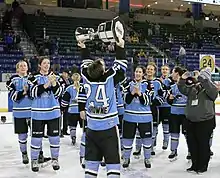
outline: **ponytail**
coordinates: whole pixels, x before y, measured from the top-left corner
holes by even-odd
[[[72,76],[72,79],[74,83],[73,84],[73,85],[76,89],[78,93],[79,92],[80,84],[81,77],[80,76],[78,73],[74,73]]]

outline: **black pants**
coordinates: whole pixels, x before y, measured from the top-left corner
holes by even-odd
[[[85,145],[86,143],[85,152],[85,159],[89,161],[102,161],[103,156],[106,164],[118,164],[120,163],[119,148],[119,139],[117,129],[117,127],[113,127],[113,128],[107,130],[97,131],[86,128],[86,138]]]
[[[192,163],[192,167],[196,170],[205,170],[208,168],[208,164],[210,159],[210,148],[209,141],[212,133],[215,126],[215,121],[216,120],[213,119],[209,120],[201,122],[192,122],[188,120],[187,125],[187,139],[189,150],[191,154]]]
[[[47,125],[47,135],[52,137],[54,136],[58,136],[60,133],[60,127],[59,122],[60,124],[60,118],[54,118],[56,119],[48,120],[36,120],[32,119],[31,123],[32,137],[41,138],[44,136],[45,125]]]
[[[72,113],[68,113],[68,125],[73,127],[77,127],[79,121],[80,127],[81,128],[83,128],[83,121],[80,117],[80,114],[76,113],[78,114]]]
[[[169,132],[172,133],[180,133],[180,130],[182,130],[182,134],[184,134],[185,136],[186,132],[186,125],[187,123],[185,115],[183,115],[171,114],[171,116],[169,120]]]
[[[144,123],[136,123],[125,121],[123,123],[123,138],[126,139],[133,139],[135,138],[136,130],[138,129],[139,133],[140,131],[140,136],[142,139],[145,138],[151,138],[152,136],[152,122]]]
[[[165,124],[169,124],[169,121],[171,113],[171,107],[159,107],[159,123]]]
[[[63,129],[62,127],[63,133],[67,133],[68,127],[68,112],[66,109],[63,114]]]

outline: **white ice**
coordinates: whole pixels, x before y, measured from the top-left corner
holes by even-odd
[[[70,138],[68,136],[62,139],[61,138],[60,163],[61,169],[55,173],[50,165],[44,168],[40,169],[39,173],[35,173],[31,172],[30,167],[25,165],[21,164],[21,156],[19,150],[18,144],[17,137],[13,132],[13,124],[0,124],[0,178],[84,178],[84,170],[80,167],[79,162],[79,154],[80,136],[81,132],[79,129],[77,133],[78,138],[77,146],[71,146],[70,142]],[[130,165],[130,170],[122,170],[122,178],[181,178],[192,178],[196,177],[203,178],[220,178],[220,137],[219,139],[220,131],[220,116],[218,116],[216,120],[217,120],[217,126],[214,132],[214,137],[212,149],[214,155],[210,162],[210,164],[208,172],[201,175],[197,175],[192,173],[187,173],[186,170],[191,164],[186,160],[187,150],[185,141],[183,136],[181,136],[180,144],[178,150],[178,158],[175,162],[170,162],[167,157],[170,152],[169,150],[165,151],[162,151],[162,130],[160,126],[157,144],[158,143],[156,151],[156,156],[152,158],[152,169],[145,169],[143,162],[143,158],[137,160],[133,158]],[[49,147],[48,139],[44,139],[43,144],[43,150],[45,151],[45,155],[50,156]],[[99,178],[107,178],[105,168],[100,168]],[[218,112],[220,113],[220,107],[217,108]],[[30,143],[29,139],[28,146]]]

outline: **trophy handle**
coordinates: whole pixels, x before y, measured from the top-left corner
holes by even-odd
[[[120,38],[124,39],[125,37],[125,32],[126,34],[125,29],[126,31],[125,26],[124,20],[123,22],[119,16],[118,16],[113,19],[112,28],[113,35],[115,39],[115,41],[119,42],[119,38]]]

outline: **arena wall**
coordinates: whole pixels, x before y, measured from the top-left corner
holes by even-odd
[[[27,14],[33,14],[35,13],[37,9],[43,9],[44,11],[47,15],[58,16],[64,16],[80,18],[104,19],[111,19],[116,16],[117,16],[117,13],[112,11],[100,9],[89,9],[91,8],[85,9],[64,8],[56,7],[41,6],[31,5],[22,5],[22,7]],[[193,18],[189,19],[190,18],[184,18],[180,16],[169,16],[169,17],[157,15],[141,14],[136,14],[135,19],[135,20],[143,22],[148,21],[155,23],[170,24],[175,24],[182,25],[189,21],[193,24],[194,24],[194,22]],[[204,20],[200,23],[202,23],[203,27],[207,27],[218,28],[219,26],[219,22],[210,20],[208,21]]]

